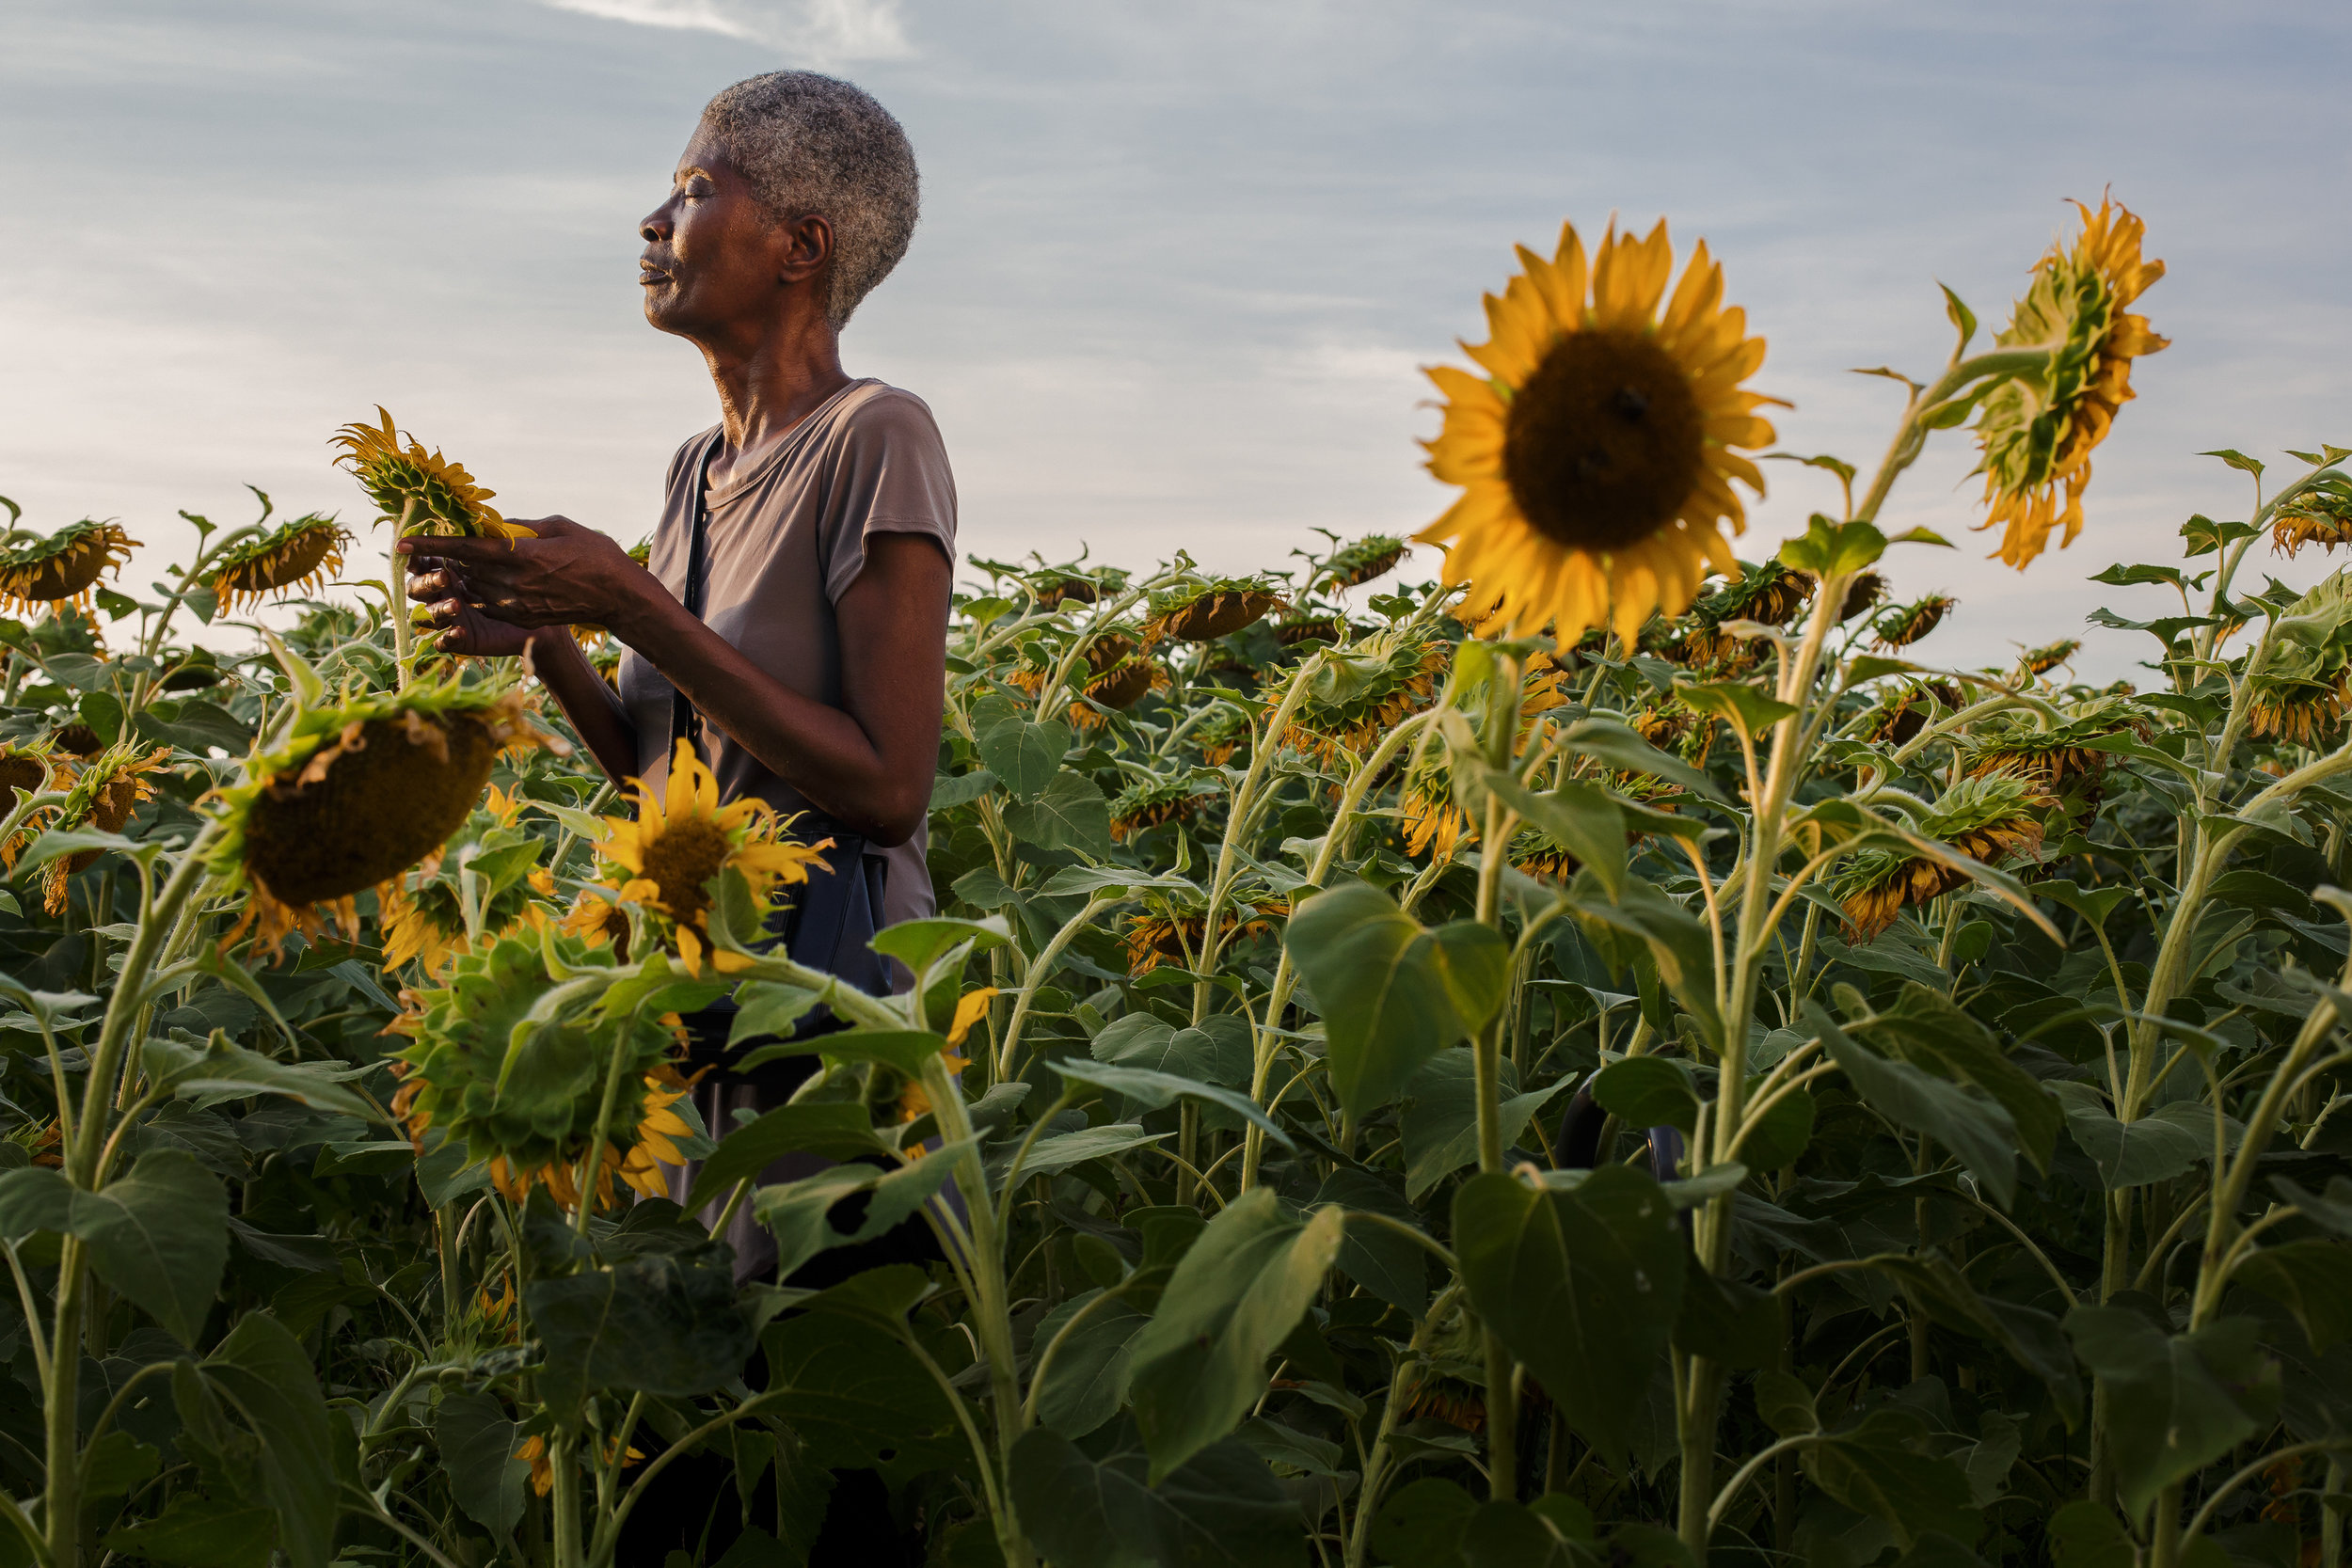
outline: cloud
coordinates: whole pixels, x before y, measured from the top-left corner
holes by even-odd
[[[898,12],[900,0],[541,0],[554,8],[640,25],[707,32],[788,49],[797,56],[817,64],[905,57],[913,53]]]

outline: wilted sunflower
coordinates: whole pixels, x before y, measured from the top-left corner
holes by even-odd
[[[1114,839],[1122,839],[1168,823],[1192,821],[1203,803],[1214,798],[1216,785],[1208,781],[1185,778],[1142,779],[1125,788],[1110,804],[1110,830]]]
[[[1673,250],[1662,220],[1645,240],[1608,230],[1590,262],[1573,226],[1565,226],[1553,261],[1518,248],[1524,271],[1486,303],[1491,339],[1465,348],[1487,378],[1445,366],[1427,372],[1448,398],[1441,435],[1428,445],[1431,473],[1467,493],[1416,539],[1446,546],[1445,581],[1469,585],[1472,614],[1507,631],[1535,630],[1550,620],[1562,646],[1573,645],[1587,627],[1608,624],[1629,644],[1653,609],[1677,616],[1689,606],[1708,570],[1738,571],[1719,524],[1744,531],[1744,506],[1729,483],[1736,479],[1760,496],[1765,486],[1756,464],[1731,450],[1769,445],[1775,433],[1755,411],[1772,400],[1740,387],[1764,359],[1764,340],[1747,336],[1743,310],[1723,307],[1721,271],[1701,243],[1670,298]]]
[[[1288,681],[1307,680],[1309,688],[1295,708],[1279,743],[1311,753],[1331,769],[1342,772],[1374,750],[1396,724],[1429,703],[1452,656],[1452,646],[1429,627],[1405,626],[1383,630],[1334,653],[1314,667],[1302,666],[1289,675],[1283,687],[1268,689],[1264,700],[1278,706],[1285,697]]]
[[[343,567],[342,548],[351,543],[351,535],[328,516],[314,514],[295,518],[261,536],[225,551],[206,581],[219,595],[223,610],[233,612],[242,603],[259,604],[266,594],[313,589],[333,578]]]
[[[87,827],[108,833],[119,833],[133,817],[139,803],[155,796],[151,775],[162,769],[172,754],[168,745],[145,751],[134,742],[107,747],[78,770],[53,823],[61,831]],[[95,864],[103,851],[93,847],[51,860],[43,873],[44,908],[54,916],[65,913],[69,906],[69,878]]]
[[[1214,768],[1227,766],[1250,738],[1251,731],[1247,716],[1228,703],[1218,707],[1190,732],[1191,738],[1199,749],[1203,762]]]
[[[2031,675],[2039,676],[2068,662],[2082,647],[2081,640],[2062,639],[2052,643],[2025,651],[2020,657],[2020,662]]]
[[[1125,940],[1133,974],[1139,976],[1165,963],[1183,967],[1196,960],[1208,930],[1204,909],[1185,909],[1164,898],[1153,898],[1149,912],[1131,916]],[[1272,917],[1288,915],[1291,900],[1264,892],[1244,888],[1231,895],[1219,913],[1220,945],[1237,939],[1269,934]]]
[[[1811,576],[1788,568],[1773,559],[1758,565],[1743,567],[1738,578],[1700,602],[1697,608],[1702,617],[1712,624],[1743,619],[1781,627],[1795,619],[1811,600],[1815,584]]]
[[[1428,852],[1440,859],[1452,856],[1459,847],[1477,842],[1481,828],[1454,800],[1450,762],[1444,748],[1434,744],[1421,750],[1415,762],[1407,768],[1398,805],[1409,854],[1416,856]],[[1563,673],[1546,654],[1532,655],[1523,670],[1519,730],[1513,742],[1513,755],[1522,754],[1533,734],[1534,718],[1569,701]],[[1481,705],[1482,681],[1463,691],[1463,709],[1475,712]]]
[[[1168,638],[1183,641],[1208,642],[1244,629],[1287,605],[1269,580],[1256,577],[1200,578],[1152,594],[1141,635],[1147,643]]]
[[[2082,525],[2080,498],[2090,478],[2090,453],[2105,438],[2122,404],[2134,398],[2129,377],[2134,358],[2165,349],[2169,341],[2150,331],[2145,318],[2123,309],[2165,273],[2164,262],[2140,258],[2144,223],[2127,210],[2105,198],[2096,214],[2077,201],[2084,226],[2070,248],[2055,243],[2035,268],[2026,294],[2015,304],[2010,324],[1995,340],[2001,349],[2045,348],[2053,355],[2046,370],[2005,381],[1982,401],[1976,424],[1990,513],[1979,528],[2005,527],[1999,559],[2021,569],[2043,550],[2052,531],[2062,526],[2061,547],[2071,543]]]
[[[2352,542],[2352,498],[2312,489],[2297,497],[2275,516],[2271,527],[2274,552],[2294,556],[2306,544],[2316,544],[2328,552]]]
[[[1959,687],[1947,681],[1910,681],[1883,695],[1877,704],[1861,718],[1857,733],[1867,741],[1908,746],[1931,721],[1931,702],[1940,704],[1946,710],[1956,712],[1964,705],[1964,696]]]
[[[1309,610],[1283,616],[1272,626],[1272,634],[1277,643],[1288,649],[1311,641],[1335,644],[1347,640],[1348,624],[1344,616],[1335,611]]]
[[[1405,539],[1375,533],[1353,542],[1340,549],[1316,568],[1315,581],[1342,589],[1359,586],[1380,577],[1397,565],[1409,546]]]
[[[1853,619],[1877,606],[1883,598],[1887,590],[1886,579],[1876,571],[1865,571],[1852,579],[1836,617],[1841,625]]]
[[[48,789],[55,775],[50,741],[0,742],[0,814],[12,813],[17,803],[13,791],[23,789],[29,797]],[[32,834],[32,824],[29,820],[14,836],[0,845],[0,866],[11,867]]]
[[[2248,733],[2255,738],[2274,738],[2314,750],[2335,731],[2343,719],[2348,702],[2352,702],[2352,683],[2340,673],[2333,678],[2265,678],[2249,705]]]
[[[2340,569],[2284,608],[2279,620],[2297,626],[2301,636],[2274,638],[2266,660],[2253,671],[2249,734],[2311,747],[2334,731],[2352,698],[2352,570]]]
[[[0,608],[26,611],[70,601],[87,611],[91,592],[103,575],[118,570],[138,545],[119,523],[86,519],[44,538],[0,549]]]
[[[1914,829],[1915,835],[1942,843],[1962,855],[1993,866],[2039,846],[2044,833],[2040,815],[2054,803],[2032,781],[2010,774],[1967,779],[1945,793]],[[1850,941],[1871,942],[1892,925],[1904,905],[1922,905],[1968,882],[1968,874],[1935,858],[1873,847],[1858,853],[1830,890],[1846,912]]]
[[[1028,579],[1037,606],[1041,609],[1054,607],[1065,603],[1090,604],[1097,603],[1101,593],[1093,581],[1080,574],[1057,570],[1037,573]]]
[[[1088,643],[1083,657],[1089,673],[1079,678],[1079,698],[1070,702],[1064,717],[1081,733],[1099,728],[1106,721],[1104,709],[1124,710],[1153,689],[1164,689],[1170,684],[1165,671],[1134,634],[1112,627],[1096,633]],[[1032,657],[1041,657],[1048,662],[1020,665],[1007,675],[1008,683],[1034,697],[1052,676],[1053,650],[1043,644],[1033,644]]]
[[[590,886],[565,926],[580,933],[606,931],[617,905],[635,902],[653,913],[673,932],[680,958],[689,972],[698,975],[709,943],[707,915],[713,898],[707,885],[728,868],[742,876],[755,896],[763,896],[775,883],[805,883],[812,863],[823,869],[820,854],[833,841],[805,846],[784,838],[786,830],[767,802],[750,796],[722,806],[715,777],[696,754],[691,741],[679,739],[662,793],[659,794],[642,779],[630,781],[637,806],[636,817],[604,817],[607,835],[596,847],[609,874],[603,882]],[[712,966],[723,973],[739,966],[731,955],[714,954]]]
[[[436,1126],[465,1146],[469,1164],[486,1164],[499,1190],[518,1202],[540,1185],[568,1208],[580,1202],[578,1166],[596,1148],[588,1192],[600,1206],[615,1201],[614,1179],[645,1196],[663,1196],[661,1164],[679,1164],[707,1148],[687,1101],[687,1084],[670,1063],[683,1034],[675,1014],[653,1018],[637,1011],[536,1022],[529,1014],[551,986],[540,936],[504,938],[455,959],[445,984],[406,992],[407,1010],[391,1026],[410,1042],[391,1057],[402,1081],[390,1107],[420,1149],[425,1131]],[[577,939],[550,934],[557,957],[575,969],[594,962],[590,948]],[[597,1126],[607,1071],[620,1073],[612,1115]]]
[[[1872,629],[1880,648],[1890,650],[1911,645],[1931,635],[1958,602],[1951,595],[1931,594],[1913,603],[1889,609],[1877,619]]]
[[[356,895],[395,878],[438,849],[469,816],[501,749],[541,738],[526,716],[527,701],[521,691],[451,682],[370,694],[301,711],[290,736],[270,752],[246,759],[244,782],[218,792],[226,829],[211,855],[212,868],[252,894],[233,936],[252,927],[264,950],[275,951],[288,932],[319,930],[318,905],[330,906],[347,936],[357,940]]]
[[[2061,722],[2046,725],[2037,714],[2011,709],[1996,713],[1973,726],[1956,758],[1963,778],[2006,775],[2025,779],[2045,793],[2058,796],[2086,784],[2095,789],[2106,773],[2112,756],[2094,743],[2124,735],[2146,739],[2153,732],[2153,720],[2124,695],[2105,695],[2066,707]]]
[[[411,435],[396,430],[392,417],[379,404],[380,426],[356,422],[342,427],[329,444],[346,449],[335,462],[350,469],[383,516],[399,523],[401,536],[532,537],[531,529],[505,521],[488,503],[496,493],[479,485],[462,465],[426,449]]]

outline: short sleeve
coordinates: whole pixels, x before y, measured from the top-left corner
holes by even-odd
[[[837,603],[866,564],[866,539],[877,533],[917,533],[933,539],[952,562],[956,557],[957,503],[952,473],[939,431],[928,405],[913,393],[882,386],[849,412],[842,424],[829,479],[825,520],[825,589],[829,601]]]

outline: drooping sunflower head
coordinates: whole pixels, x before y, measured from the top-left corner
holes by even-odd
[[[2026,650],[2020,655],[2020,663],[2030,675],[2038,677],[2070,661],[2083,645],[2079,639],[2061,639],[2051,643]]]
[[[1931,594],[1913,603],[1893,607],[1880,615],[1872,628],[1878,646],[1890,650],[1911,645],[1930,635],[1956,605],[1956,599],[1947,594]]]
[[[672,1060],[681,1038],[675,1014],[654,1018],[640,1010],[533,1020],[531,1012],[552,988],[544,942],[572,969],[591,967],[597,958],[586,944],[570,936],[528,934],[498,940],[454,959],[444,982],[405,992],[406,1009],[392,1028],[409,1040],[391,1059],[402,1081],[390,1106],[417,1146],[434,1126],[465,1147],[470,1164],[486,1164],[499,1190],[517,1201],[541,1185],[568,1208],[582,1201],[579,1173],[594,1153],[587,1196],[601,1206],[616,1200],[615,1179],[647,1196],[663,1194],[660,1164],[676,1164],[709,1149]],[[611,1116],[598,1122],[606,1072],[620,1072]]]
[[[334,578],[343,567],[342,550],[351,543],[351,535],[330,516],[314,514],[293,519],[254,539],[225,551],[206,581],[219,596],[223,609],[232,612],[242,604],[259,604],[265,594],[311,590]]]
[[[1743,568],[1735,579],[1698,606],[1703,618],[1715,623],[1742,619],[1777,626],[1786,626],[1801,612],[1811,600],[1815,584],[1812,576],[1783,566],[1776,559]]]
[[[67,798],[57,809],[54,826],[66,830],[86,827],[119,834],[129,824],[140,802],[154,798],[152,775],[164,769],[172,753],[168,745],[147,749],[135,743],[119,743],[104,748],[75,771]],[[103,850],[86,849],[52,860],[43,872],[44,905],[50,914],[63,914],[69,907],[69,878],[95,864]]]
[[[507,521],[487,504],[496,493],[478,484],[463,466],[423,447],[413,436],[398,430],[391,416],[379,404],[380,425],[357,422],[342,427],[330,443],[345,450],[335,461],[353,473],[382,515],[401,525],[402,536],[530,537],[532,530]]]
[[[250,894],[238,932],[253,927],[263,949],[274,952],[288,933],[320,929],[319,906],[330,908],[347,933],[358,933],[355,895],[395,878],[439,849],[469,818],[502,748],[537,739],[522,691],[451,682],[415,684],[405,691],[372,693],[303,710],[275,749],[246,759],[244,781],[216,793],[226,827],[212,854],[211,866]]]
[[[1913,831],[1985,865],[1995,865],[2038,847],[2043,836],[2042,816],[2054,802],[2034,781],[2013,775],[1993,775],[1964,780],[1943,794]],[[1887,848],[1870,848],[1856,854],[1828,890],[1845,908],[1850,940],[1870,942],[1891,926],[1905,905],[1920,906],[1968,882],[1968,873],[1934,857]]]
[[[2315,544],[2328,552],[2352,542],[2352,496],[2329,490],[2313,489],[2297,496],[2276,515],[2270,527],[2274,552],[2293,557],[2305,546]]]
[[[25,611],[70,603],[88,611],[91,593],[102,576],[118,570],[138,545],[118,522],[85,519],[42,539],[14,544],[0,551],[0,609]]]
[[[1167,638],[1188,642],[1209,642],[1244,629],[1288,605],[1270,579],[1259,577],[1234,578],[1196,578],[1152,594],[1148,604],[1149,617],[1140,631],[1146,643]]]
[[[1972,726],[1957,752],[1957,763],[1963,777],[2015,776],[2051,796],[2098,789],[2112,758],[2098,743],[2120,736],[2148,737],[2154,730],[2151,716],[2126,694],[2105,694],[2064,707],[2057,723],[2034,710],[2010,709],[1994,713]]]
[[[545,915],[533,901],[533,893],[552,893],[553,884],[539,863],[548,847],[547,841],[516,826],[523,802],[494,784],[459,831],[412,872],[391,879],[378,888],[378,918],[384,943],[383,969],[389,973],[413,960],[428,977],[441,973],[453,957],[471,950],[475,929],[492,938]]]
[[[1397,565],[1410,546],[1407,541],[1397,537],[1375,533],[1357,540],[1336,550],[1329,558],[1314,564],[1313,582],[1337,590],[1359,586],[1384,575]]]
[[[803,884],[832,841],[810,845],[793,842],[767,801],[750,796],[722,806],[717,783],[687,739],[680,739],[660,792],[642,779],[631,781],[637,806],[636,819],[608,816],[598,852],[608,873],[601,884],[587,889],[571,923],[609,930],[612,912],[620,904],[638,904],[671,935],[689,972],[699,974],[709,942],[707,916],[713,898],[711,885],[729,869],[741,876],[756,897],[778,884]],[[721,970],[731,967],[723,953],[712,960]]]
[[[1430,702],[1452,657],[1452,646],[1426,624],[1390,627],[1336,651],[1318,664],[1301,666],[1263,696],[1276,706],[1285,699],[1289,682],[1305,680],[1308,687],[1280,738],[1281,744],[1308,752],[1335,771],[1346,771],[1352,761],[1375,750],[1391,728]]]
[[[1213,768],[1228,766],[1252,736],[1248,716],[1230,702],[1221,704],[1189,732],[1189,737],[1198,748],[1202,762]]]
[[[1907,745],[1918,736],[1940,712],[1956,712],[1964,705],[1964,695],[1958,686],[1946,680],[1908,681],[1884,693],[1858,721],[1858,734],[1870,742]]]
[[[1486,304],[1491,338],[1464,347],[1486,377],[1444,366],[1428,372],[1447,399],[1442,433],[1429,445],[1431,473],[1466,492],[1419,540],[1446,546],[1446,582],[1468,585],[1475,617],[1509,633],[1553,625],[1561,645],[1572,645],[1588,626],[1611,626],[1629,645],[1654,609],[1677,616],[1689,607],[1707,571],[1738,572],[1721,525],[1742,531],[1746,515],[1733,480],[1762,495],[1761,472],[1736,450],[1769,445],[1775,433],[1755,410],[1773,400],[1740,388],[1764,359],[1765,341],[1747,336],[1743,310],[1724,307],[1721,270],[1701,243],[1671,294],[1673,250],[1662,220],[1645,239],[1608,231],[1591,259],[1571,225],[1549,261],[1521,246],[1522,272]]]
[[[2135,396],[2129,381],[2134,359],[2169,346],[2141,317],[2124,309],[2165,274],[2164,262],[2141,258],[2144,223],[2127,210],[2105,198],[2096,214],[2077,201],[2084,225],[2071,245],[2056,242],[2034,269],[2027,292],[2015,305],[2010,323],[1995,339],[2001,348],[2048,350],[2047,369],[2006,381],[1983,399],[1976,425],[1990,512],[1979,528],[2004,528],[1998,558],[2020,570],[2044,549],[2052,531],[2061,529],[2060,547],[2071,543],[2082,525],[2081,497],[2090,478],[2090,453],[2105,438],[2121,405]]]
[[[1877,571],[1864,571],[1854,578],[1841,605],[1837,618],[1840,625],[1849,622],[1873,609],[1884,598],[1887,589],[1886,579]]]
[[[1121,791],[1110,807],[1110,828],[1114,839],[1124,839],[1166,824],[1191,821],[1215,796],[1217,785],[1208,778],[1165,777],[1139,781]]]
[[[1184,968],[1197,962],[1208,931],[1206,912],[1194,898],[1156,895],[1147,900],[1147,911],[1130,916],[1125,940],[1133,974],[1142,975],[1165,963]],[[1292,901],[1259,887],[1242,886],[1233,890],[1219,910],[1220,944],[1270,934],[1273,918],[1289,914]]]

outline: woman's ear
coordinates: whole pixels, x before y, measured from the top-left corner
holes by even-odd
[[[833,236],[829,220],[819,214],[804,214],[780,227],[784,243],[777,271],[779,282],[788,284],[814,278],[829,265],[833,255]]]

